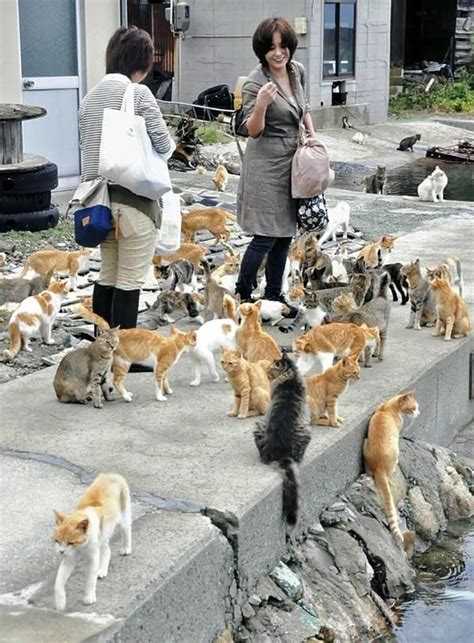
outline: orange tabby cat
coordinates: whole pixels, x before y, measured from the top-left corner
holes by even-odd
[[[307,390],[307,399],[311,415],[311,424],[316,425],[338,427],[343,423],[343,418],[339,417],[337,413],[337,405],[338,397],[344,393],[348,386],[350,379],[360,379],[360,369],[357,361],[349,357],[343,357],[333,366],[325,370],[322,374],[310,376],[305,378]]]
[[[224,257],[224,263],[213,271],[211,274],[211,278],[218,283],[224,275],[233,275],[239,272],[241,260],[240,254],[233,253],[235,254],[226,253]]]
[[[273,337],[264,331],[262,328],[259,316],[261,305],[260,301],[255,304],[245,303],[240,305],[238,310],[242,318],[241,323],[237,331],[237,344],[243,355],[249,362],[256,362],[264,359],[272,361],[281,359],[281,351]]]
[[[364,261],[367,267],[374,268],[383,265],[384,262],[387,255],[392,252],[397,238],[389,235],[384,235],[377,241],[366,245],[359,253],[358,258],[363,258]]]
[[[64,272],[68,272],[70,277],[70,284],[72,289],[76,289],[76,280],[77,272],[86,265],[92,250],[87,248],[82,248],[81,250],[75,251],[63,251],[54,249],[50,250],[41,250],[34,253],[27,258],[22,272],[18,277],[23,278],[30,268],[37,273],[44,275],[51,271]]]
[[[214,177],[213,182],[218,191],[225,191],[226,186],[229,178],[229,174],[225,166],[221,164],[219,164],[216,169]]]
[[[406,551],[410,549],[413,543],[414,536],[413,532],[406,532],[402,535],[398,525],[397,512],[390,487],[389,480],[397,465],[399,456],[399,435],[402,428],[404,415],[415,417],[419,416],[419,408],[412,392],[396,396],[378,406],[369,423],[368,434],[363,444],[363,453],[366,472],[373,477],[376,486],[381,495],[385,512],[389,523],[390,529],[396,541],[400,544],[404,543]]]
[[[323,371],[333,365],[334,356],[348,356],[357,361],[365,347],[372,349],[381,341],[378,327],[368,327],[364,324],[358,327],[354,324],[338,323],[334,322],[326,325],[317,326],[311,329],[304,335],[296,338],[293,343],[293,351],[297,357],[297,365],[303,375],[309,371],[318,358]]]
[[[462,298],[450,286],[448,279],[435,277],[431,284],[431,288],[436,297],[436,310],[437,316],[436,325],[432,333],[433,336],[438,336],[444,334],[445,341],[466,336],[470,333],[471,326],[468,309]]]
[[[234,391],[234,405],[227,415],[233,417],[237,416],[239,420],[258,415],[264,415],[270,403],[270,383],[265,369],[271,362],[267,360],[262,360],[253,363],[246,360],[239,350],[222,349],[221,364]]]
[[[187,213],[183,213],[181,229],[186,242],[193,242],[195,233],[201,230],[207,230],[216,237],[215,246],[219,243],[222,237],[226,242],[230,236],[231,232],[225,225],[228,220],[237,221],[236,216],[224,210],[216,208],[205,208],[193,210]]]
[[[201,264],[201,261],[209,250],[204,246],[192,243],[183,242],[177,251],[168,255],[154,255],[153,260],[153,264],[159,266],[164,262],[167,264],[184,259],[188,260],[193,264],[195,268],[199,268]]]
[[[357,311],[358,307],[351,293],[343,292],[335,298],[332,302],[332,306],[333,310],[337,313],[344,314],[348,314]]]

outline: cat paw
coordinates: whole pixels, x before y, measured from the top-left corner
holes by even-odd
[[[55,606],[58,611],[64,611],[66,607],[66,595],[64,594],[65,595],[60,595],[55,597]]]
[[[200,380],[194,380],[190,382],[190,386],[196,387],[200,385]]]
[[[343,418],[339,416],[337,418],[338,423],[341,424],[344,422],[344,418]]]
[[[417,331],[421,331],[421,326],[414,326],[413,329]]]
[[[232,410],[230,411],[228,411],[227,414],[228,417],[236,417],[237,415],[237,413]]]
[[[215,383],[219,382],[220,381],[220,377],[221,376],[217,375],[216,376],[211,378],[211,381]]]
[[[437,331],[433,331],[432,334],[433,337],[437,337],[440,336],[441,333]]]
[[[435,325],[435,323],[433,322],[428,322],[424,325],[428,328],[434,327]]]
[[[27,352],[31,352],[34,350],[31,347],[27,346],[25,346],[23,350]]]
[[[173,394],[173,390],[172,389],[168,387],[167,394],[171,395]]]
[[[99,570],[98,575],[97,574],[98,579],[103,579],[107,577],[108,570]]]
[[[127,402],[131,402],[133,398],[133,396],[131,392],[126,391],[126,392],[122,394],[123,399]]]
[[[451,341],[451,337],[449,337],[445,336],[444,339],[444,341]]]
[[[50,340],[46,340],[43,342],[47,345],[54,345],[56,343],[54,339],[48,339]]]
[[[95,593],[92,593],[84,595],[83,600],[83,604],[88,605],[90,605],[96,603],[96,595]]]
[[[132,551],[131,547],[130,546],[128,547],[121,547],[119,552],[121,556],[126,556],[131,555]]]
[[[237,417],[239,419],[247,419],[248,416],[243,414],[238,414]]]
[[[372,368],[372,364],[370,363],[365,363],[364,366],[366,368]]]
[[[167,401],[167,397],[161,394],[160,395],[156,395],[156,400],[160,402],[164,402]]]
[[[94,408],[101,409],[103,408],[103,403],[101,402],[95,402],[94,404]]]

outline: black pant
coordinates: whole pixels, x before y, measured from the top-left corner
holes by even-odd
[[[257,273],[266,255],[267,261],[265,272],[266,280],[266,286],[264,294],[264,299],[277,300],[281,297],[282,283],[282,279],[284,272],[289,248],[292,238],[290,237],[270,237],[255,235],[243,256],[239,275],[236,286],[236,294],[240,294],[242,299],[250,299],[251,294],[256,286],[257,277]]]

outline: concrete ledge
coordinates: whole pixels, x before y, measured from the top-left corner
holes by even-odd
[[[342,127],[342,117],[347,116],[351,120],[358,125],[363,124],[368,125],[370,121],[370,107],[368,103],[362,103],[358,104],[350,104],[346,106],[327,106],[310,109],[314,125],[317,130],[321,129],[338,128]]]

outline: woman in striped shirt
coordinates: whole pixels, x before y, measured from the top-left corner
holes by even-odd
[[[127,189],[112,183],[109,187],[112,211],[115,226],[101,245],[101,269],[99,279],[93,289],[93,311],[104,318],[110,325],[131,328],[136,327],[140,291],[153,257],[156,243],[156,231],[161,223],[161,212],[158,202],[135,194]],[[134,83],[134,112],[144,118],[148,134],[156,151],[168,159],[175,147],[160,110],[149,88],[139,84],[148,74],[152,66],[154,49],[152,40],[146,31],[131,26],[119,28],[110,39],[106,52],[106,75],[82,100],[79,112],[80,143],[83,163],[81,180],[86,181],[98,177],[99,158],[103,113],[104,108],[120,109],[127,85]]]

